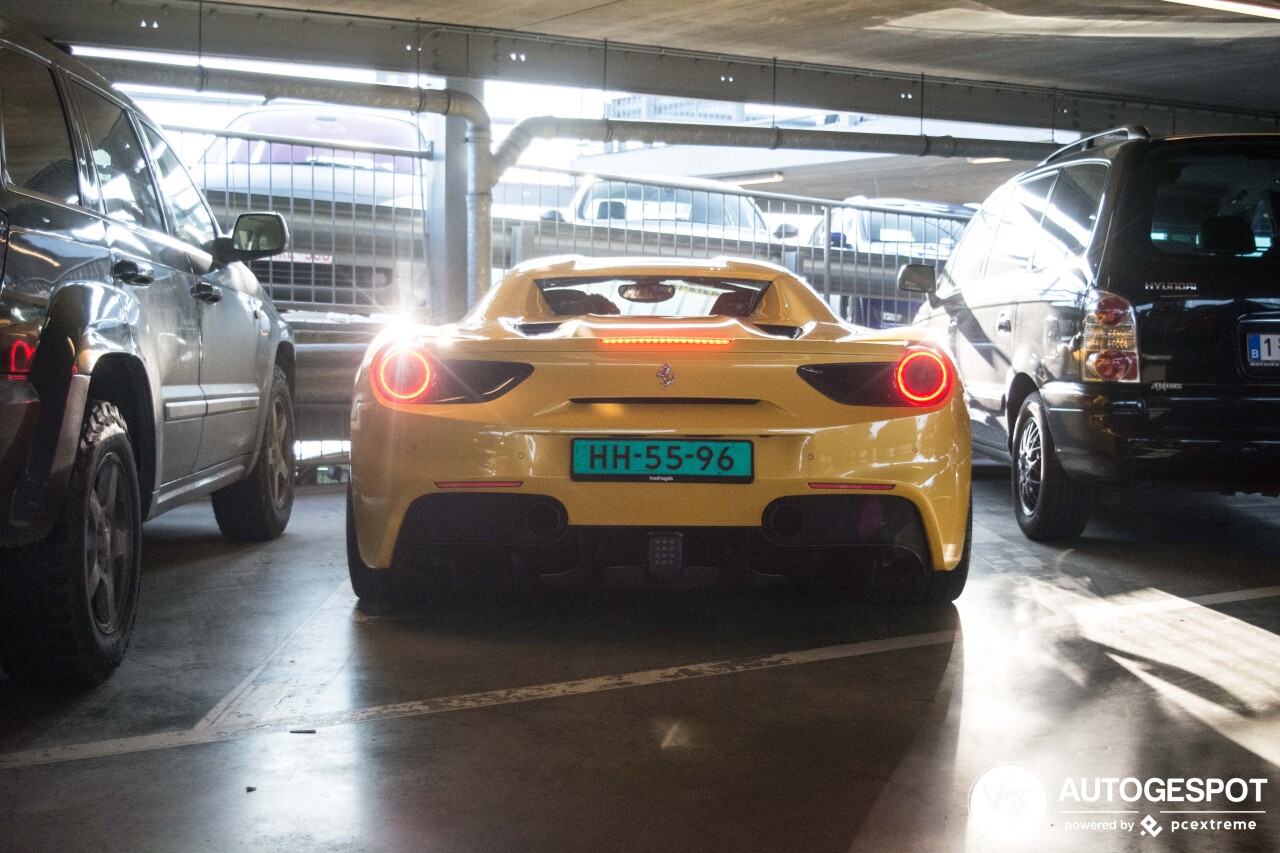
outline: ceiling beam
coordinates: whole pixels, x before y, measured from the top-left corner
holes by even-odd
[[[1143,124],[1157,134],[1215,131],[1280,131],[1280,115],[1223,110],[1207,105],[1160,102],[1105,94],[885,72],[475,28],[339,14],[301,12],[244,5],[184,0],[74,0],[20,4],[15,0],[0,0],[4,12],[39,34],[59,43],[371,68],[389,72],[553,84],[627,92],[945,120],[961,120],[1086,132],[1127,124]]]

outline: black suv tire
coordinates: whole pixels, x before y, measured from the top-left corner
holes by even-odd
[[[1070,478],[1059,462],[1040,394],[1033,392],[1022,402],[1012,439],[1011,487],[1015,517],[1024,534],[1030,539],[1041,542],[1064,542],[1079,536],[1087,526],[1092,490],[1088,484]]]
[[[90,400],[83,424],[76,459],[61,512],[46,542],[17,550],[0,587],[0,665],[18,681],[90,688],[106,679],[121,661],[129,643],[137,611],[140,587],[141,511],[136,464],[125,421],[113,403]]]
[[[259,455],[254,468],[245,479],[214,492],[211,497],[216,520],[224,537],[239,542],[259,542],[277,538],[289,523],[294,497],[294,453],[293,449],[294,421],[292,401],[287,378],[283,370],[277,366],[274,372]]]

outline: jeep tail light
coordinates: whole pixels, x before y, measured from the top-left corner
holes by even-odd
[[[40,334],[39,324],[34,322],[0,325],[0,374],[10,379],[21,380],[28,378],[34,365]]]
[[[429,349],[416,345],[396,343],[388,346],[376,355],[370,364],[370,380],[376,395],[386,404],[437,404],[482,403],[502,396],[534,372],[531,365],[516,362],[435,358]]]
[[[1087,308],[1084,319],[1081,349],[1082,378],[1086,381],[1135,382],[1139,381],[1139,361],[1136,316],[1132,306],[1128,300],[1110,293],[1100,292],[1095,295]]]
[[[821,393],[834,401],[847,405],[913,407],[931,407],[944,403],[950,396],[955,384],[955,368],[946,356],[929,347],[911,346],[897,362],[865,362],[806,365],[797,369],[799,376]]]
[[[35,348],[24,339],[14,339],[9,344],[5,366],[8,377],[18,379],[25,378],[30,371],[32,361],[34,356]]]

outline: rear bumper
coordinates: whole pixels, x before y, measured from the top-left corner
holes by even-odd
[[[853,577],[887,566],[919,572],[933,567],[923,520],[912,501],[896,495],[807,495],[773,501],[755,527],[691,526],[569,525],[565,506],[546,495],[475,492],[458,494],[435,493],[418,498],[410,506],[399,530],[392,565],[405,570],[444,573],[440,558],[451,557],[447,570],[455,582],[465,583],[468,568],[521,574],[520,581],[541,580],[564,584],[643,586],[697,586],[729,582],[755,585]],[[675,562],[654,557],[655,547],[675,548],[680,556]]]
[[[1222,430],[1157,430],[1152,427],[1148,411],[1138,389],[1104,389],[1077,383],[1048,383],[1040,390],[1047,407],[1050,428],[1062,465],[1070,475],[1096,480],[1113,480],[1181,482],[1218,490],[1280,492],[1280,440],[1249,433],[1238,424],[1224,423]]]
[[[570,478],[571,438],[587,434],[580,426],[520,430],[491,412],[492,421],[482,416],[489,405],[439,407],[427,412],[392,410],[369,398],[358,386],[352,426],[353,506],[362,560],[371,567],[388,568],[410,529],[428,530],[426,539],[413,540],[420,549],[444,542],[550,545],[552,541],[525,542],[510,532],[532,511],[545,520],[554,515],[564,530],[629,529],[648,531],[723,528],[754,531],[750,536],[777,548],[895,546],[872,536],[873,517],[838,511],[844,499],[887,495],[911,508],[923,533],[910,547],[931,570],[954,569],[962,555],[969,496],[970,454],[967,419],[960,394],[944,409],[916,416],[767,432],[724,423],[714,430],[718,437],[752,440],[754,448],[754,476],[751,483],[584,482]],[[499,510],[480,502],[460,515],[452,509],[469,505],[462,499],[491,496],[546,501],[542,508]],[[628,425],[627,435],[713,435],[708,425],[675,433],[672,422]],[[810,488],[811,482],[879,485],[883,490],[864,494]],[[447,489],[437,483],[473,483],[478,489]],[[863,539],[852,539],[847,525],[864,525]],[[436,517],[463,539],[444,537]],[[514,483],[510,488],[485,488],[484,482]],[[418,513],[421,506],[439,506],[442,512]]]

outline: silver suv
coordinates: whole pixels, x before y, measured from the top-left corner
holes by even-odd
[[[87,685],[106,679],[123,658],[137,613],[140,578],[141,522],[181,504],[210,494],[220,530],[235,540],[263,540],[280,535],[289,520],[293,496],[293,337],[243,262],[283,251],[287,243],[285,223],[276,213],[240,216],[230,236],[222,235],[205,201],[158,130],[103,79],[64,53],[0,18],[0,132],[3,154],[0,190],[0,487],[0,665],[13,679]]]

